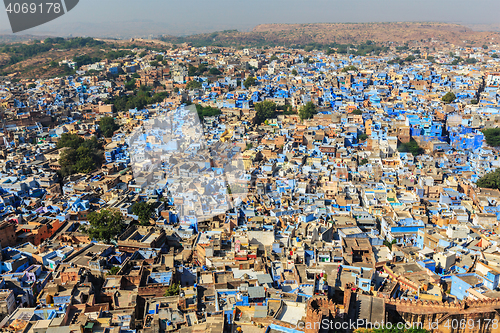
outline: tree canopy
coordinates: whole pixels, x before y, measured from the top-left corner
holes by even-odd
[[[275,103],[271,101],[265,101],[255,104],[256,116],[256,123],[260,124],[261,123],[268,119],[274,118],[276,113],[277,108]]]
[[[258,83],[257,82],[256,78],[249,76],[249,78],[248,76],[244,82],[244,86],[247,88],[252,87],[250,86],[254,86]]]
[[[121,111],[137,108],[139,111],[149,104],[159,103],[163,101],[169,94],[165,92],[156,93],[151,96],[151,87],[142,86],[138,88],[140,89],[134,91],[134,94],[115,97],[113,101],[116,110]],[[132,79],[125,84],[126,90],[131,90],[135,88],[135,79]]]
[[[454,101],[456,98],[455,94],[453,92],[449,92],[447,93],[442,97],[442,101],[446,103],[450,103]]]
[[[202,88],[202,83],[198,81],[194,80],[190,81],[186,84],[186,89],[189,90],[199,89]]]
[[[213,107],[209,106],[204,107],[198,104],[196,104],[196,107],[198,115],[200,120],[203,120],[205,116],[206,117],[211,117],[222,114],[221,110]]]
[[[113,240],[124,231],[125,227],[122,214],[117,210],[103,209],[97,212],[92,212],[88,214],[88,218],[89,226],[84,229],[85,233],[92,239],[99,241],[103,241],[109,243]]]
[[[411,140],[411,141],[407,143],[401,143],[398,147],[398,151],[407,153],[408,152],[415,156],[420,155],[424,153],[424,149],[420,147],[416,141],[412,139]]]
[[[352,71],[358,71],[358,70],[355,66],[351,65],[352,66],[347,66],[342,69],[342,72],[347,73],[345,72]]]
[[[500,189],[500,169],[495,169],[497,170],[488,173],[479,179],[476,183],[478,187],[494,189]]]
[[[482,131],[485,137],[486,141],[486,142],[489,146],[496,147],[500,146],[500,128],[491,128],[489,129],[485,129]]]
[[[112,117],[104,117],[100,119],[99,123],[99,127],[103,135],[108,138],[113,136],[113,134],[120,126],[116,123],[114,118]]]
[[[302,106],[299,111],[299,115],[302,120],[311,118],[316,114],[317,114],[316,106],[311,102],[307,102],[306,105]]]
[[[132,205],[132,212],[133,214],[138,216],[140,224],[143,225],[150,225],[149,221],[153,212],[154,212],[154,208],[153,205],[146,202],[137,202]]]
[[[164,296],[166,297],[179,295],[180,291],[180,284],[176,283],[172,283],[165,291]]]
[[[88,140],[86,140],[75,134],[64,133],[57,143],[57,148],[68,148],[61,153],[59,161],[61,168],[60,172],[62,176],[65,176],[76,173],[88,173],[92,171],[102,164],[103,158],[102,144],[94,137]]]

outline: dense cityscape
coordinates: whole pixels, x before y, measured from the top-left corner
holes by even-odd
[[[384,323],[421,323],[416,329],[404,328],[409,332],[497,332],[500,318],[500,252],[499,247],[500,189],[500,48],[494,40],[481,46],[457,46],[435,38],[391,45],[367,41],[358,45],[333,45],[329,48],[272,46],[256,48],[157,44],[153,47],[133,45],[112,48],[99,58],[83,54],[48,64],[45,71],[58,71],[53,77],[26,78],[18,70],[0,74],[0,191],[0,329],[6,332],[60,333],[65,332],[145,333],[162,332],[217,332],[286,333],[347,332]],[[49,40],[36,43],[38,50],[64,44],[70,50],[73,40]],[[19,62],[27,51],[3,46],[3,52],[14,52]],[[86,39],[85,46],[104,48],[104,43]]]

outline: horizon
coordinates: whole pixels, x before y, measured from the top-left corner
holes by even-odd
[[[169,3],[156,0],[150,0],[139,3],[128,0],[110,0],[103,2],[96,0],[81,1],[76,8],[55,20],[17,34],[12,34],[5,10],[0,15],[0,34],[11,35],[41,35],[66,37],[75,36],[84,36],[116,38],[147,37],[163,35],[182,36],[226,30],[235,30],[246,32],[261,24],[374,23],[417,22],[427,22],[457,24],[463,25],[475,30],[500,30],[500,21],[496,15],[500,10],[500,2],[491,0],[460,0],[456,1],[444,0],[437,2],[426,0],[416,3],[405,0],[386,0],[381,3],[368,0],[358,0],[355,5],[338,1],[314,0],[308,2],[306,7],[301,0],[282,1],[277,0],[270,3],[260,0],[236,3],[223,0],[213,1],[209,3],[196,0],[180,3]]]

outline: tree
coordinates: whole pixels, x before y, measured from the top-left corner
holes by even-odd
[[[104,117],[100,119],[99,123],[99,127],[103,135],[108,138],[112,137],[114,132],[120,127],[117,123],[116,125],[115,119],[112,117]]]
[[[278,60],[278,57],[276,55],[272,55],[270,58],[270,62],[275,61],[273,60]]]
[[[255,104],[256,116],[256,123],[259,124],[267,120],[275,117],[276,110],[277,108],[275,103],[271,101],[265,101]]]
[[[485,129],[481,132],[485,135],[486,143],[490,146],[495,147],[499,147],[500,145],[500,128],[493,128],[489,129]]]
[[[483,45],[482,47],[485,51],[486,49],[487,51],[488,47],[487,45]]]
[[[176,283],[172,283],[165,291],[164,296],[166,297],[179,295],[180,293],[180,284]]]
[[[358,135],[358,139],[360,142],[365,141],[368,137],[368,135],[364,133],[360,133],[362,134]]]
[[[495,53],[496,54],[491,55],[491,58],[496,58],[494,59],[499,58],[499,55]]]
[[[316,106],[311,102],[307,102],[306,105],[301,107],[299,111],[299,115],[302,120],[311,118],[316,114],[317,114]]]
[[[479,103],[477,99],[472,99],[471,102],[472,105],[477,105]]]
[[[85,140],[81,137],[75,134],[65,133],[63,133],[58,141],[56,145],[57,148],[69,147],[75,149],[77,149]]]
[[[391,251],[392,249],[392,245],[396,244],[398,242],[394,239],[393,238],[392,242],[388,242],[387,240],[384,240],[383,244],[389,248]]]
[[[406,62],[411,62],[415,60],[416,59],[415,56],[411,55],[407,57],[403,60]]]
[[[206,117],[211,117],[222,114],[221,110],[213,107],[209,106],[204,107],[198,104],[194,105],[196,106],[197,112],[200,120],[203,120],[205,116]]]
[[[249,76],[249,78],[248,76],[244,82],[244,86],[247,88],[252,87],[250,86],[254,86],[258,83],[257,82],[256,78]]]
[[[360,166],[368,164],[368,159],[364,158],[359,162],[359,166]]]
[[[194,66],[190,64],[188,66],[188,76],[196,76],[197,72],[197,68]]]
[[[123,232],[125,226],[123,222],[123,217],[119,210],[115,210],[107,209],[103,209],[97,212],[92,212],[88,214],[88,218],[89,226],[83,230],[90,238],[99,241],[103,241],[109,243],[113,240],[119,235]]]
[[[359,109],[357,109],[353,111],[352,114],[355,115],[361,115],[364,113]]]
[[[476,183],[477,186],[482,188],[499,189],[500,189],[500,169],[496,169],[495,171],[490,172],[479,179]]]
[[[455,94],[453,92],[449,92],[447,93],[442,97],[442,101],[447,104],[453,102],[456,98]]]
[[[358,71],[358,69],[354,66],[350,65],[352,66],[347,66],[342,69],[342,72],[347,73],[345,72],[352,71]]]
[[[133,214],[138,216],[140,224],[143,225],[149,225],[150,223],[149,221],[153,212],[154,212],[154,208],[152,204],[145,202],[137,202],[132,205],[132,212]]]
[[[107,275],[116,275],[120,269],[122,267],[118,266],[112,266]]]
[[[297,70],[295,69],[293,69],[291,73],[293,74],[291,75],[297,76],[298,74]]]
[[[211,69],[210,67],[209,73],[212,75],[219,75],[223,73],[218,69],[214,67],[212,67]]]
[[[150,66],[155,67],[157,67],[159,62],[155,60],[156,61],[152,61],[150,62]]]
[[[64,133],[57,144],[57,148],[70,148],[63,151],[60,156],[59,161],[61,168],[60,175],[65,176],[76,173],[89,173],[96,169],[96,167],[101,165],[103,159],[102,144],[94,137],[88,140],[85,140],[77,135]]]
[[[190,81],[186,84],[186,89],[189,90],[199,89],[202,88],[202,83],[198,81],[194,80]]]
[[[424,153],[424,149],[419,146],[417,142],[413,139],[411,139],[410,142],[406,143],[401,143],[397,148],[399,152],[409,152],[413,155],[415,156],[420,155]]]

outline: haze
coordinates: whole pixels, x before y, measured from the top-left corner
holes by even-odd
[[[406,21],[435,21],[462,24],[483,29],[499,30],[500,26],[500,1],[496,0],[362,0],[345,1],[333,0],[252,0],[248,1],[238,0],[224,0],[206,1],[196,0],[174,1],[150,0],[133,1],[129,0],[81,0],[77,7],[62,17],[39,27],[28,30],[22,33],[37,35],[115,37],[125,38],[155,36],[162,34],[183,35],[229,29],[237,29],[241,31],[248,31],[258,24],[269,23],[369,22]],[[0,14],[0,34],[11,34],[6,12],[2,10]]]

